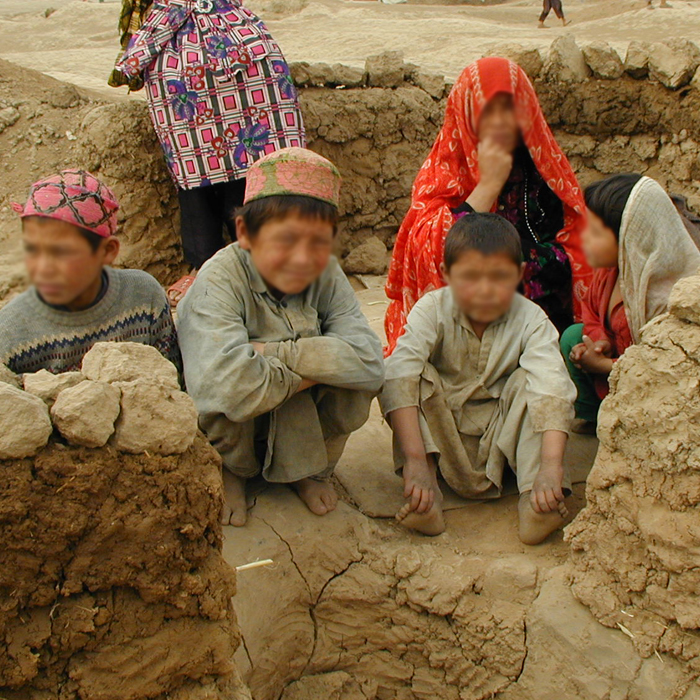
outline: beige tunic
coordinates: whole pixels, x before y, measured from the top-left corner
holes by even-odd
[[[498,495],[501,489],[503,469],[507,461],[516,471],[521,492],[531,488],[539,466],[542,432],[550,430],[568,431],[573,418],[576,393],[560,353],[556,330],[539,306],[517,294],[510,310],[486,329],[480,341],[468,319],[455,304],[450,287],[426,294],[415,306],[409,316],[405,332],[386,364],[386,381],[382,396],[382,407],[385,414],[407,406],[421,407],[420,424],[426,451],[438,454],[441,473],[453,489],[467,497]],[[402,458],[397,454],[397,467]]]
[[[363,316],[352,289],[334,257],[320,278],[303,293],[276,300],[255,268],[249,253],[234,243],[216,254],[200,271],[192,287],[178,307],[180,345],[183,354],[187,389],[197,405],[201,424],[231,470],[246,476],[261,468],[270,481],[292,481],[323,472],[337,459],[339,445],[349,426],[359,427],[366,419],[371,399],[381,388],[384,372],[381,344]],[[325,386],[297,394],[302,377]],[[267,444],[261,459],[256,459],[252,444]],[[254,351],[250,341],[266,343],[264,355]]]

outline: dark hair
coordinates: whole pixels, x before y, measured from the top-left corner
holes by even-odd
[[[444,264],[448,271],[466,251],[475,250],[486,256],[501,254],[506,256],[518,267],[523,263],[522,247],[519,234],[513,225],[501,216],[494,213],[470,213],[458,220],[452,227],[446,237],[444,253]]]
[[[83,238],[85,238],[89,245],[93,253],[96,252],[100,245],[106,238],[86,229],[73,224],[68,224],[73,226]],[[39,221],[43,223],[47,221],[57,220],[53,218],[36,215],[25,217],[21,221],[23,226],[26,221],[31,220]]]
[[[338,210],[336,206],[327,202],[312,197],[301,195],[275,195],[251,201],[235,212],[235,216],[242,216],[246,226],[249,236],[254,237],[265,223],[272,220],[282,219],[293,213],[303,218],[319,219],[332,225],[335,234],[338,222]]]
[[[602,220],[607,227],[611,229],[618,238],[621,226],[622,218],[629,197],[633,189],[642,177],[638,174],[630,173],[614,175],[591,184],[585,188],[584,194],[587,207]]]

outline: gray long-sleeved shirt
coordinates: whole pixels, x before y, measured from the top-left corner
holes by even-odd
[[[273,410],[295,394],[303,378],[342,388],[378,392],[383,384],[384,370],[381,344],[363,316],[353,290],[334,257],[319,279],[301,294],[275,298],[256,269],[248,252],[233,243],[215,255],[200,271],[194,284],[178,307],[178,331],[184,363],[187,388],[201,414],[223,414],[232,422],[243,422]],[[252,341],[266,343],[264,355],[254,351]]]

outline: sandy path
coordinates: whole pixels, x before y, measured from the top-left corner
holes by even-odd
[[[582,42],[598,39],[608,40],[623,53],[628,42],[634,39],[653,41],[677,36],[700,37],[700,3],[695,0],[672,0],[673,9],[648,11],[644,0],[564,0],[565,10],[575,24],[564,30],[552,18],[549,30],[537,30],[536,19],[541,7],[541,0],[517,0],[494,6],[450,5],[386,5],[376,2],[358,2],[351,0],[313,0],[301,11],[282,18],[264,11],[276,0],[251,0],[251,6],[268,18],[268,24],[290,60],[339,62],[363,66],[366,56],[388,49],[403,51],[407,60],[454,78],[467,62],[482,55],[489,46],[502,42],[515,42],[544,48],[557,36],[570,31]],[[86,87],[106,90],[105,77],[111,69],[117,49],[116,26],[119,4],[113,1],[101,3],[76,0],[1,0],[0,5],[0,57]],[[48,6],[57,10],[47,18],[43,15]]]

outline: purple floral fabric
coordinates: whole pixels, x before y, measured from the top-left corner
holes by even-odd
[[[180,188],[187,189],[244,178],[250,164],[265,154],[290,146],[305,146],[305,134],[296,90],[281,51],[260,19],[241,5],[239,0],[155,0],[147,20],[133,37],[116,68],[129,77],[143,73],[151,117],[173,178]]]

